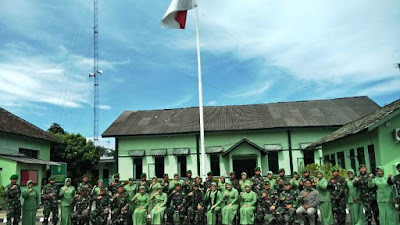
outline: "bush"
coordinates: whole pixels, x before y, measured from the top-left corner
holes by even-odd
[[[339,168],[339,172],[342,177],[346,177],[347,175],[347,174],[346,170],[337,165],[335,166],[329,163],[326,163],[322,165],[316,164],[310,164],[305,167],[306,168],[301,168],[300,173],[301,176],[305,170],[309,170],[311,176],[316,176],[317,171],[320,170],[324,171],[325,173],[326,179],[329,179],[333,177],[331,171],[333,167],[335,167]]]

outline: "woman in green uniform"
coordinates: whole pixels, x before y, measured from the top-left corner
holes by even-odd
[[[222,209],[222,224],[233,224],[233,221],[237,212],[239,205],[239,196],[238,192],[234,187],[233,189],[230,181],[226,181],[226,190],[224,194],[223,195],[223,199],[225,203],[225,205]]]
[[[290,181],[290,183],[292,187],[292,189],[296,191],[299,195],[300,191],[300,179],[299,175],[297,171],[294,171],[293,176],[293,177]]]
[[[208,205],[206,214],[207,220],[207,225],[215,225],[217,220],[217,214],[220,212],[221,208],[222,196],[221,191],[217,190],[217,185],[214,181],[211,184],[211,191],[207,192],[205,198],[206,204]]]
[[[250,185],[246,185],[245,188],[245,192],[242,193],[240,199],[241,199],[240,218],[240,224],[244,225],[247,224],[254,224],[254,214],[255,206],[257,201],[257,197],[255,193],[251,190]]]
[[[76,193],[75,189],[71,184],[71,180],[72,179],[68,178],[65,180],[65,184],[60,190],[59,196],[61,197],[61,220],[60,224],[63,225],[71,225],[71,215],[73,210],[73,206],[71,204],[74,198]]]
[[[133,224],[134,225],[146,225],[147,223],[147,208],[149,204],[149,197],[147,193],[144,191],[146,191],[144,186],[140,186],[139,191],[131,200],[135,205],[135,209],[132,216]]]
[[[97,181],[97,185],[92,189],[90,195],[92,196],[96,196],[100,195],[100,190],[102,186],[103,188],[103,179],[102,181],[101,179]]]
[[[348,192],[347,199],[347,203],[349,204],[349,208],[351,220],[352,225],[364,225],[365,223],[365,216],[363,210],[363,205],[361,204],[360,195],[361,195],[360,190],[356,187],[354,185],[355,173],[353,169],[349,169],[347,172],[348,176],[347,183]]]
[[[163,223],[164,213],[168,199],[167,194],[163,192],[161,185],[158,189],[156,194],[152,196],[152,200],[153,198],[155,200],[155,204],[153,209],[152,210],[150,215],[151,215],[152,224],[155,225],[159,225]]]
[[[247,179],[247,173],[243,172],[241,174],[241,180],[239,182],[240,188],[241,193],[246,191],[245,190],[246,185],[250,185],[250,187],[252,187],[252,183],[251,180]]]
[[[218,184],[218,190],[222,192],[222,194],[225,190],[225,182],[226,184],[225,176],[220,176],[220,178]]]
[[[395,194],[392,187],[387,183],[388,178],[384,176],[384,168],[380,166],[377,169],[377,177],[373,178],[372,174],[369,184],[370,187],[377,187],[377,199],[379,211],[379,215],[380,225],[398,225],[399,223],[394,204]]]
[[[327,225],[332,225],[334,224],[333,213],[332,209],[331,198],[329,190],[327,189],[328,183],[328,181],[326,180],[324,171],[320,170],[317,173],[317,178],[315,179],[316,185],[316,189],[319,193],[320,195],[320,204],[319,208],[320,208],[322,224]]]
[[[273,173],[272,171],[268,171],[267,174],[267,178],[264,180],[267,181],[271,184],[270,185],[271,190],[273,190],[275,186],[276,181],[277,180],[273,178]]]
[[[36,220],[36,216],[37,208],[38,210],[40,204],[39,199],[39,193],[35,190],[33,188],[33,182],[30,180],[28,180],[27,183],[28,188],[24,191],[22,193],[22,197],[24,200],[23,209],[22,220],[22,224],[25,225],[35,225]]]
[[[161,185],[158,181],[157,183],[157,177],[153,177],[152,182],[149,187],[148,194],[149,192],[149,198],[150,198],[156,194],[159,187],[161,187]],[[148,213],[150,213],[153,208],[154,204],[155,204],[153,200],[149,201]]]

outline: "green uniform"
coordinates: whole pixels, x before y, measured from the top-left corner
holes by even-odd
[[[130,200],[135,204],[135,209],[132,216],[133,224],[136,225],[145,225],[147,222],[147,208],[149,205],[149,195],[145,193],[144,194],[138,193]]]
[[[98,187],[94,187],[96,188],[93,188],[90,194],[92,196],[99,196],[100,194],[100,189],[102,188]],[[107,188],[105,188],[106,193],[107,192]]]
[[[109,213],[111,200],[110,197],[107,192],[103,192],[105,193],[101,194],[92,197],[92,202],[96,203],[95,204],[95,208],[91,213],[91,223],[94,225],[106,225]],[[105,188],[102,189],[105,191]]]
[[[164,180],[161,182],[162,189],[163,187],[163,192],[167,194],[168,196],[170,192],[169,187],[169,182],[170,184],[169,180],[162,179]]]
[[[330,193],[327,188],[328,186],[328,181],[326,180],[324,171],[320,170],[318,172],[322,174],[323,178],[319,180],[317,178],[316,183],[316,190],[319,192],[320,196],[320,206],[319,206],[321,214],[321,219],[323,224],[326,225],[330,225],[334,224],[333,212],[332,209],[331,198]]]
[[[256,217],[256,224],[260,224],[271,223],[275,218],[275,211],[269,209],[273,206],[277,207],[277,192],[274,190],[268,189],[264,189],[258,201]]]
[[[35,225],[36,220],[36,216],[37,210],[40,205],[39,197],[40,197],[39,193],[36,190],[32,189],[31,190],[27,189],[22,192],[22,197],[24,200],[23,209],[22,220],[22,224],[25,225]],[[28,181],[26,186],[29,186],[29,183],[32,183],[32,181]]]
[[[127,183],[124,187],[125,192],[129,195],[129,199],[132,199],[135,195],[137,193],[138,187],[137,189],[137,185],[134,181],[132,184]],[[134,203],[130,201],[129,206],[127,220],[127,224],[130,225],[132,224],[132,216],[134,209]]]
[[[350,215],[351,217],[351,221],[352,225],[364,225],[365,223],[365,216],[363,211],[363,207],[361,201],[361,193],[359,189],[355,187],[354,186],[354,177],[352,178],[348,178],[347,185],[348,191],[347,198],[347,202],[349,206]],[[355,173],[353,169],[348,169],[348,173],[350,172],[354,174],[355,177]]]
[[[58,189],[56,185],[48,183],[43,187],[42,192],[42,198],[44,206],[43,212],[44,218],[43,224],[47,225],[48,224],[48,220],[50,216],[50,213],[52,213],[52,222],[53,224],[57,224],[59,219],[58,214],[58,197],[57,195]]]
[[[205,203],[207,206],[207,213],[206,211],[207,223],[209,225],[215,225],[217,221],[217,216],[220,214],[221,210],[221,206],[223,195],[223,193],[222,192],[218,190],[213,190],[215,191],[209,191],[205,196]],[[214,207],[213,208],[213,209],[210,208]]]
[[[77,192],[79,193],[82,188],[85,188],[90,191],[94,188],[93,187],[88,181],[86,182],[82,182],[78,184]]]
[[[264,182],[265,182],[263,177],[260,175],[254,175],[251,179],[251,183],[254,185],[252,187],[253,191],[258,195],[256,196],[260,196],[264,188]]]
[[[61,199],[61,225],[70,225],[71,223],[71,216],[73,209],[72,203],[74,199],[76,192],[74,187],[72,186],[63,186],[60,190],[59,196]],[[66,181],[71,180],[67,178]]]
[[[125,192],[121,193],[117,192],[113,197],[111,201],[111,220],[113,225],[122,225],[126,223],[128,215],[130,198],[129,199],[129,194]]]
[[[275,189],[275,185],[276,181],[274,178],[269,179],[268,177],[264,180],[267,181],[270,183],[270,189],[273,190]]]
[[[241,196],[240,197],[241,206],[240,211],[240,224],[254,224],[254,214],[255,208],[257,201],[257,196],[255,192],[250,190],[250,192],[242,192]]]
[[[394,179],[390,178],[388,179],[388,183],[389,185],[393,185],[394,187],[395,194],[396,198],[396,202],[398,207],[397,208],[399,216],[399,222],[400,220],[400,174],[397,175],[392,178]],[[398,166],[399,168],[399,165]]]
[[[240,188],[239,192],[245,192],[245,186],[247,185],[251,186],[250,187],[251,190],[253,185],[251,181],[252,180],[247,179],[243,180],[242,178],[239,182]]]
[[[297,205],[297,197],[298,195],[296,191],[292,189],[288,190],[284,190],[279,194],[278,205],[277,209],[276,210],[276,219],[278,223],[279,224],[283,224],[286,222],[293,223],[295,218],[295,214]],[[289,209],[288,206],[292,206]]]
[[[199,224],[204,223],[205,218],[204,217],[205,215],[204,210],[205,202],[204,198],[204,194],[199,188],[198,190],[194,190],[190,193],[192,193],[192,195],[188,197],[188,212],[191,223]],[[201,207],[201,209],[198,209],[199,204]]]
[[[17,184],[15,184],[15,188],[11,189],[14,185],[10,184],[6,186],[5,191],[6,202],[7,214],[7,225],[10,225],[12,220],[12,224],[16,225],[19,223],[21,215],[21,204],[20,200],[21,192],[20,186]]]
[[[160,183],[156,182],[155,184],[150,184],[148,192],[149,194],[149,199],[154,195],[157,193],[158,188],[162,187]],[[149,203],[148,209],[148,213],[150,213],[153,208],[155,204],[156,203],[152,200],[150,200]]]
[[[71,216],[71,220],[72,224],[76,225],[80,225],[89,224],[90,219],[91,203],[91,199],[89,195],[85,193],[84,195],[80,194],[75,197],[72,203],[72,204],[74,208],[73,212]]]
[[[374,187],[370,188],[368,184],[369,184],[369,177],[367,173],[363,174],[359,173],[361,174],[357,177],[358,181],[354,180],[353,185],[359,189],[360,191],[360,199],[363,205],[363,207],[365,212],[366,222],[371,223],[374,216],[376,224],[379,224],[379,210],[378,205],[376,199],[376,187]]]
[[[222,192],[223,194],[226,189],[225,185],[226,187],[226,182],[223,182],[219,181],[218,184],[218,190]]]
[[[346,212],[346,198],[347,186],[346,186],[344,178],[337,176],[339,177],[335,177],[331,178],[328,184],[328,188],[330,191],[332,206],[332,210],[334,215],[334,219],[339,223],[337,224],[345,224],[346,218],[347,217]]]
[[[168,216],[168,220],[171,222],[175,222],[182,221],[183,218],[186,213],[186,197],[185,193],[181,190],[180,191],[174,190],[169,197],[170,199],[170,204],[166,212]]]
[[[160,193],[162,194],[157,193],[151,197],[155,200],[155,204],[154,207],[151,212],[151,218],[152,222],[151,224],[155,225],[159,225],[163,224],[164,212],[166,208],[167,200],[168,202],[168,197],[166,193]]]
[[[236,215],[239,205],[239,193],[236,189],[231,187],[230,189],[226,189],[225,193],[223,193],[223,198],[225,205],[222,209],[222,224],[233,224],[233,221]]]
[[[398,219],[394,205],[392,201],[395,199],[395,194],[393,189],[387,182],[387,178],[382,175],[383,176],[378,176],[371,180],[369,184],[371,188],[372,187],[376,186],[377,188],[377,199],[379,210],[379,216],[380,224],[383,225],[397,225],[399,224]],[[384,171],[383,167],[380,167],[380,166],[376,169],[380,169],[383,173]]]
[[[185,193],[189,193],[189,192],[193,191],[193,189],[194,179],[190,177],[191,178],[187,177],[184,180],[182,188],[183,188]]]
[[[289,181],[291,185],[293,190],[294,190],[298,193],[300,193],[301,190],[300,185],[301,187],[300,183],[301,179],[297,178],[298,179],[292,178],[294,179],[290,179],[290,181]]]
[[[210,190],[211,186],[211,185],[214,181],[211,179],[212,180],[207,179],[204,183],[204,192],[206,192]]]

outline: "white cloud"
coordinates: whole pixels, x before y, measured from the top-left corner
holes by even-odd
[[[98,108],[101,109],[106,110],[110,110],[111,108],[111,106],[109,105],[99,105]]]
[[[115,139],[113,138],[98,138],[97,143],[98,146],[102,146],[106,148],[115,150]],[[92,137],[87,137],[86,140],[89,141],[89,140],[93,141],[95,139]]]
[[[187,94],[176,100],[166,107],[167,108],[174,108],[182,106],[187,103],[191,100],[193,96],[191,94]]]
[[[399,91],[400,87],[400,79],[395,79],[397,80],[393,80],[377,84],[378,85],[373,85],[362,90],[357,94],[359,95],[367,95],[376,97],[377,96],[381,96],[392,92]]]
[[[217,101],[213,100],[211,102],[210,100],[207,104],[207,105],[212,106],[213,106],[217,105]]]
[[[268,82],[270,81],[260,84],[262,85],[256,84],[258,85],[251,86],[246,90],[230,94],[227,96],[234,98],[246,98],[251,97],[258,96],[267,92],[271,86],[272,82]]]

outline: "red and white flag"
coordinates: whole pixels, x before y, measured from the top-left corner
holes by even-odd
[[[161,22],[163,27],[171,29],[185,29],[187,14],[187,10],[190,10],[196,7],[195,0],[172,0],[172,1],[163,18]]]

